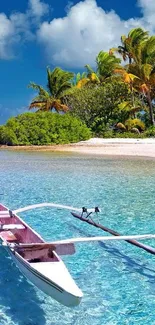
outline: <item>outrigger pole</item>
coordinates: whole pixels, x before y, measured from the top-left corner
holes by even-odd
[[[102,230],[111,234],[114,236],[121,236],[121,234],[115,231],[100,224],[95,222],[94,221],[87,218],[83,217],[83,215],[79,215],[73,212],[71,212],[72,216],[91,225]],[[144,250],[151,254],[155,255],[155,248],[152,247],[148,245],[142,244],[144,243],[139,242],[134,239],[123,239],[127,242]]]
[[[13,216],[15,214],[30,210],[38,208],[49,207],[51,207],[61,209],[65,209],[73,211],[81,212],[85,212],[82,210],[86,208],[76,208],[72,206],[69,206],[60,204],[44,202],[45,203],[42,203],[30,205],[20,208],[13,210],[0,211],[0,215],[8,215]],[[90,213],[97,212],[95,207],[92,209],[86,209],[87,213]]]
[[[94,212],[98,213],[100,211],[98,207],[96,207],[92,209],[86,209],[84,206],[82,209],[71,207],[73,206],[68,206],[52,203],[40,203],[42,204],[37,204],[26,206],[27,207],[17,209],[12,211],[13,210],[0,211],[0,216],[3,215],[3,217],[13,217],[14,214],[22,212],[33,209],[44,207],[53,207],[57,208],[70,210],[74,211],[81,212],[81,216],[73,212],[71,212],[72,216],[80,220],[85,222],[113,235],[114,236],[119,236],[121,241],[122,240],[123,240],[146,251],[151,254],[155,255],[155,248],[152,247],[141,243],[137,241],[133,238],[142,239],[154,238],[155,235],[145,235],[125,236],[121,236],[121,234],[113,230],[93,221],[91,218],[91,221],[88,217]],[[54,242],[52,243],[46,243],[43,245],[48,244],[46,245],[58,244],[58,242]],[[79,237],[79,241],[77,238],[74,242],[78,242],[82,240]],[[86,214],[86,218],[82,216],[85,212]],[[90,241],[89,239],[85,240],[85,239],[81,241],[89,241]],[[104,240],[99,238],[95,240]],[[61,242],[61,243],[59,242],[60,245],[64,243]],[[31,246],[36,244],[34,242]],[[95,238],[92,238],[91,241],[93,240]],[[143,237],[146,236],[145,238]],[[75,239],[70,239],[73,240]],[[107,240],[109,239],[104,239]]]
[[[143,235],[134,235],[120,236],[114,237],[116,236],[105,236],[87,237],[73,238],[55,241],[51,242],[39,243],[30,243],[10,244],[10,247],[14,248],[15,250],[18,249],[34,249],[34,250],[38,249],[47,248],[51,247],[54,251],[57,245],[59,245],[70,244],[86,242],[105,241],[115,241],[124,240],[126,241],[130,239],[131,240],[130,238],[134,238],[142,240],[145,239],[155,239],[155,235],[153,234],[145,234]]]

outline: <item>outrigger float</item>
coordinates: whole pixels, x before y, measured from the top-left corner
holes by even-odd
[[[60,257],[62,255],[71,255],[75,253],[75,243],[82,242],[124,240],[131,244],[141,248],[152,254],[155,254],[155,249],[147,245],[145,245],[137,241],[137,239],[144,239],[155,238],[155,235],[151,234],[143,235],[123,236],[111,229],[105,227],[100,224],[93,221],[89,216],[94,212],[98,213],[100,209],[96,208],[87,210],[86,208],[79,209],[72,207],[51,203],[43,203],[32,205],[12,211],[5,207],[4,205],[0,204],[0,237],[2,244],[11,256],[13,261],[15,262],[19,269],[34,285],[60,303],[66,306],[71,307],[78,305],[82,299],[83,293],[78,287],[65,265]],[[72,211],[72,216],[101,229],[113,235],[114,236],[100,236],[94,237],[74,238],[49,242],[45,242],[43,238],[18,216],[17,214],[24,211],[43,207],[49,207],[64,208]],[[74,212],[75,210],[78,214]]]

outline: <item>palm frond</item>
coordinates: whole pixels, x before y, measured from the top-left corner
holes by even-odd
[[[85,66],[85,67],[87,71],[87,75],[94,73],[94,71],[90,65],[88,64],[86,65]]]
[[[67,112],[69,109],[67,105],[62,104],[60,100],[54,100],[52,103],[53,108],[58,112],[62,111],[63,112]]]
[[[72,87],[72,80],[74,76],[74,73],[66,71],[65,71],[58,67],[57,67],[52,71],[51,72],[49,68],[47,68],[48,83],[47,86],[52,96],[56,98],[59,98],[64,90],[68,89]]]
[[[97,69],[97,73],[101,79],[105,79],[111,76],[112,76],[113,72],[116,68],[120,68],[121,67],[120,64],[121,60],[120,59],[115,57],[114,55],[110,54],[107,52],[100,51],[97,57],[96,56]]]
[[[88,78],[84,78],[80,80],[79,81],[76,86],[76,88],[80,88],[79,89],[83,87],[88,83],[90,82],[90,79]]]
[[[39,96],[43,96],[48,98],[49,96],[48,90],[47,92],[42,86],[41,86],[33,82],[31,82],[28,86],[28,88],[31,88],[38,91],[39,92]]]
[[[128,38],[132,39],[131,40],[132,47],[134,47],[141,43],[142,41],[146,41],[147,40],[149,35],[148,31],[143,30],[143,29],[139,27],[137,28],[131,29],[128,35]]]

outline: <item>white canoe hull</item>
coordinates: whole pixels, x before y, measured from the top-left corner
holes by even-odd
[[[60,303],[68,307],[72,307],[77,306],[80,302],[82,298],[83,294],[74,281],[71,276],[61,259],[60,262],[52,262],[55,263],[59,263],[59,269],[63,268],[62,269],[62,276],[64,276],[64,281],[65,279],[64,285],[60,285],[59,282],[59,278],[58,281],[53,280],[37,270],[36,269],[36,265],[38,264],[39,265],[41,263],[30,263],[26,261],[17,253],[14,254],[9,247],[5,247],[11,256],[13,260],[25,277],[32,283],[42,291]],[[72,290],[66,290],[66,288],[69,289],[69,287],[67,284],[67,280],[71,284],[70,289]],[[51,266],[51,272],[52,270],[52,264]],[[65,284],[67,285],[65,289]],[[43,264],[46,266],[46,263]],[[65,269],[65,273],[64,275],[64,271]]]

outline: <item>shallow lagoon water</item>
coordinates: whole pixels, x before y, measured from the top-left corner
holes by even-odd
[[[97,243],[76,244],[76,255],[62,257],[84,295],[82,302],[77,308],[70,309],[61,305],[44,294],[27,281],[18,270],[2,247],[0,249],[0,325],[64,325],[69,324],[74,325],[131,325],[135,324],[142,325],[155,325],[155,257],[125,242],[101,242]],[[102,208],[99,218],[99,222],[124,234],[131,234],[154,233],[155,225],[155,160],[130,158],[126,159],[83,155],[40,152],[17,152],[0,150],[0,201],[7,206],[12,209],[35,203],[52,202],[79,207],[85,206],[92,207],[97,205]],[[100,235],[104,233],[73,218],[68,211],[46,208],[29,211],[20,215],[47,240],[74,237]],[[144,241],[155,246],[155,241]]]

